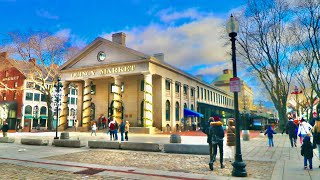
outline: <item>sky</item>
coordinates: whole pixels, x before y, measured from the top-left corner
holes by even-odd
[[[228,39],[225,29],[225,24],[231,14],[240,10],[245,6],[246,0],[135,0],[90,0],[0,0],[0,10],[1,14],[0,25],[0,36],[4,35],[8,32],[13,31],[26,31],[31,29],[37,31],[47,31],[68,38],[73,46],[84,47],[99,36],[111,40],[111,34],[118,32],[122,32],[126,33],[126,43],[128,47],[150,55],[157,53],[164,53],[165,61],[170,64],[183,70],[190,74],[195,75],[202,74],[206,82],[210,83],[220,75],[223,69],[232,68],[231,58],[229,54],[230,50],[230,46],[225,46]],[[241,67],[239,67],[239,77],[243,76],[247,77],[246,82],[253,86],[254,91],[260,92],[256,83],[249,78],[245,71],[241,71]]]

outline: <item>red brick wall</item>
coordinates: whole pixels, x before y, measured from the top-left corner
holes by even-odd
[[[23,97],[23,88],[25,77],[21,72],[14,67],[12,67],[5,70],[1,71],[0,72],[0,81],[6,84],[10,88],[15,89],[17,90],[8,90],[6,91],[4,90],[0,92],[0,101],[1,103],[4,99],[3,98],[3,93],[7,94],[6,95],[6,101],[16,101],[17,103],[17,118],[20,119],[21,119],[21,112]],[[16,99],[14,99],[14,92],[16,92]],[[17,83],[17,87],[14,87],[15,83],[16,81]],[[6,71],[8,71],[7,76],[6,78]]]

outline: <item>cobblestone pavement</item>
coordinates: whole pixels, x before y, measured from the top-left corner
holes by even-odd
[[[85,163],[105,165],[112,166],[119,166],[134,167],[146,169],[162,170],[169,171],[190,173],[203,174],[209,175],[209,174],[222,176],[231,177],[232,166],[230,161],[225,162],[227,167],[223,169],[220,168],[220,163],[216,162],[214,166],[215,167],[214,171],[210,171],[208,167],[208,163],[209,159],[208,156],[200,155],[167,154],[166,153],[146,152],[131,151],[117,150],[91,150],[84,152],[67,154],[60,156],[55,156],[47,158],[46,159],[63,161],[67,161]],[[247,167],[248,177],[258,179],[269,179],[271,178],[270,174],[266,174],[265,172],[272,172],[275,164],[275,162],[269,161],[270,162],[264,161],[265,162],[257,161],[246,161]]]
[[[131,178],[124,178],[116,176],[103,176],[95,175],[77,174],[67,171],[63,171],[61,170],[57,171],[49,169],[41,168],[30,167],[17,165],[5,163],[1,163],[3,164],[0,164],[0,179],[5,180],[13,180],[17,179],[22,180],[45,180],[43,179],[50,180],[103,180],[121,179],[126,180],[135,180]]]

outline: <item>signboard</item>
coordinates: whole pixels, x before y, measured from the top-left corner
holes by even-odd
[[[240,92],[241,90],[240,79],[237,77],[233,77],[235,78],[230,78],[230,92]]]

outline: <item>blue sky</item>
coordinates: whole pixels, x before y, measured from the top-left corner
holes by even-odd
[[[223,69],[232,67],[229,53],[230,47],[226,47],[225,44],[227,37],[224,26],[230,15],[230,14],[238,11],[245,6],[246,0],[135,0],[119,0],[115,1],[109,0],[7,0],[0,0],[1,23],[0,24],[0,36],[10,31],[24,31],[30,29],[35,30],[48,31],[61,36],[67,37],[73,45],[83,47],[93,41],[96,37],[100,36],[110,40],[113,32],[125,32],[127,35],[127,46],[150,55],[162,52],[165,56],[165,61],[193,75],[199,74],[203,74],[207,82],[214,80],[217,76],[221,74]],[[241,67],[239,68],[239,76],[247,76],[245,71],[241,71]],[[261,92],[256,85],[251,83],[254,91]]]

